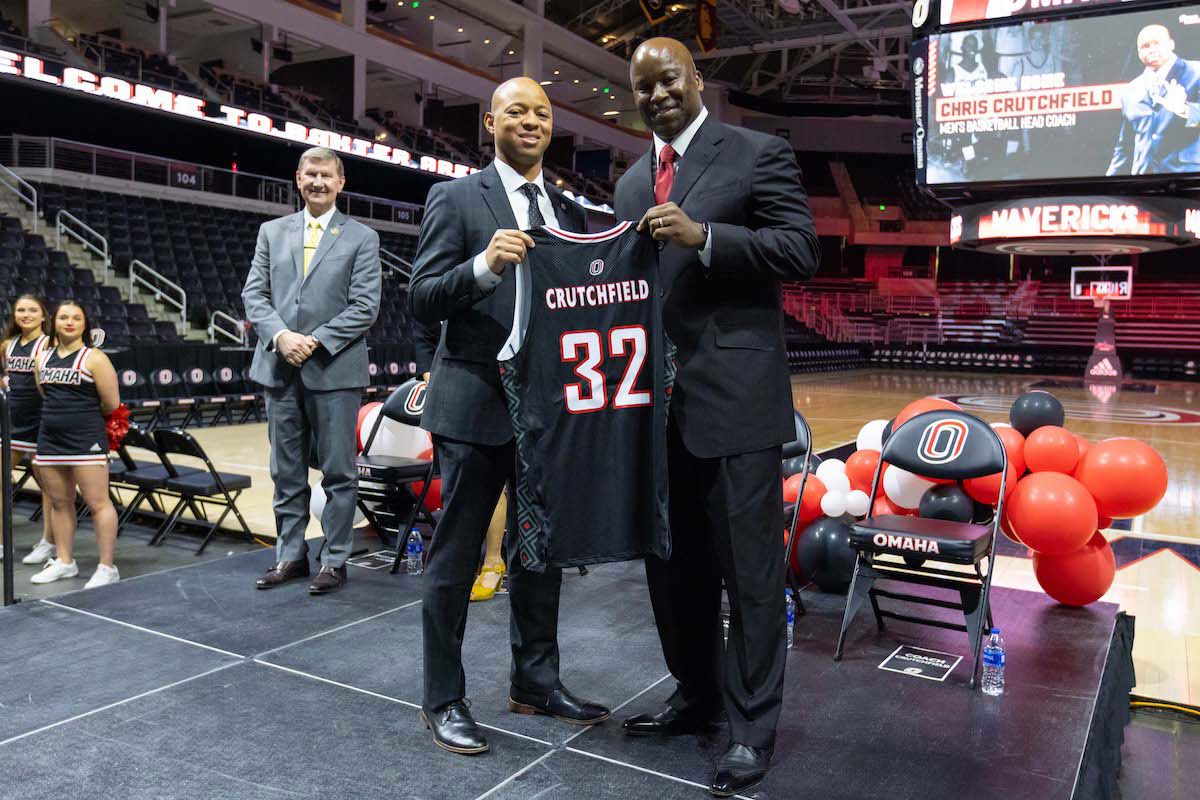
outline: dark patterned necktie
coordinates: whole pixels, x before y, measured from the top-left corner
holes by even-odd
[[[521,189],[528,199],[529,203],[528,216],[528,229],[544,226],[546,223],[538,204],[538,198],[541,192],[540,188],[535,184],[530,182],[523,185]]]

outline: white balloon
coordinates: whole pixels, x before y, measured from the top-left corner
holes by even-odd
[[[868,511],[869,497],[867,493],[860,490],[852,490],[846,496],[846,511],[853,516],[858,517],[865,517]]]
[[[844,472],[838,473],[828,474],[821,479],[829,492],[840,493],[844,494],[849,492],[851,488],[849,479]]]
[[[824,481],[828,475],[844,474],[846,467],[845,462],[839,459],[833,458],[822,461],[816,469],[816,475]]]
[[[847,495],[843,492],[837,492],[830,490],[822,497],[821,504],[821,509],[824,514],[830,517],[839,517],[846,513],[847,509],[846,503]]]
[[[320,523],[323,512],[327,504],[327,497],[319,478],[310,485],[310,504],[309,509],[311,517]],[[354,518],[352,523],[352,527],[356,527],[365,521],[365,516],[360,508],[356,504]]]
[[[874,450],[881,451],[883,444],[883,433],[889,421],[882,419],[877,419],[867,423],[860,429],[856,441],[856,450]]]
[[[379,421],[379,427],[372,441],[367,455],[378,455],[415,458],[424,450],[432,446],[429,434],[422,429],[400,423],[385,417]],[[380,413],[380,407],[375,407],[365,416],[360,434],[365,447],[371,431],[375,425]]]
[[[1002,422],[995,422],[991,423],[991,427],[998,429],[999,428],[1011,428],[1012,426],[1011,424]]]
[[[893,465],[884,473],[883,480],[885,493],[895,506],[907,509],[913,509],[919,506],[920,498],[927,489],[936,484],[928,480]]]

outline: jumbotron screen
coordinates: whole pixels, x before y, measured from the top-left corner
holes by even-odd
[[[1101,6],[1116,5],[1144,4],[1151,0],[940,0],[940,23],[945,26],[985,20],[1014,19],[1044,14],[1089,11]]]
[[[1017,24],[981,29],[946,32],[915,43],[910,57],[914,79],[914,121],[918,180],[935,185],[1200,173],[1200,5]]]

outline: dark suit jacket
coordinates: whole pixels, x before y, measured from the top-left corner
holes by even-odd
[[[711,224],[712,248],[709,268],[704,267],[697,252],[668,244],[660,253],[661,280],[668,291],[663,315],[666,331],[678,348],[679,367],[670,406],[689,452],[705,458],[751,452],[790,441],[795,437],[790,382],[783,331],[780,280],[804,280],[816,271],[821,253],[798,167],[789,145],[778,137],[724,124],[709,115],[680,160],[670,197],[694,220]],[[653,149],[634,164],[617,183],[614,202],[617,219],[637,221],[653,204]]]
[[[496,230],[518,227],[498,173],[491,165],[473,175],[434,185],[428,194],[408,296],[412,314],[425,325],[446,321],[433,363],[421,427],[435,434],[471,443],[497,445],[512,440],[513,432],[505,407],[496,357],[510,332],[514,311],[514,270],[506,270],[499,285],[487,294],[480,290],[474,276],[474,257],[485,250]],[[545,186],[560,227],[566,230],[585,232],[585,211],[549,183]]]
[[[1106,172],[1109,176],[1129,174],[1133,175],[1186,173],[1200,171],[1200,109],[1200,62],[1178,58],[1167,74],[1166,81],[1177,81],[1186,91],[1188,116],[1185,121],[1155,101],[1154,94],[1159,90],[1144,73],[1131,81],[1121,98],[1123,119],[1112,159]]]

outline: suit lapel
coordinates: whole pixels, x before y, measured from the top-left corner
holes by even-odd
[[[502,182],[494,166],[490,164],[480,172],[480,181],[483,188],[483,196],[496,221],[497,229],[517,229],[518,226]]]
[[[719,143],[725,138],[722,124],[710,115],[701,125],[682,158],[668,200],[681,206],[688,193],[719,152]]]
[[[567,198],[556,186],[544,181],[546,192],[558,222],[558,227],[564,230],[582,233],[584,229],[577,224],[578,215],[573,209],[578,209],[583,212],[582,207]]]
[[[632,221],[638,221],[645,211],[654,205],[653,184],[653,177],[650,170],[651,156],[649,152],[640,158],[628,171],[633,193],[634,193],[633,201],[637,216]]]
[[[328,228],[322,232],[321,239],[310,263],[305,283],[310,279],[320,265],[327,252],[335,245],[338,238],[342,233],[347,219],[346,215],[336,210],[330,220]]]
[[[288,246],[293,256],[293,264],[296,276],[299,277],[303,275],[303,224],[304,214],[303,210],[291,216],[288,227]]]

